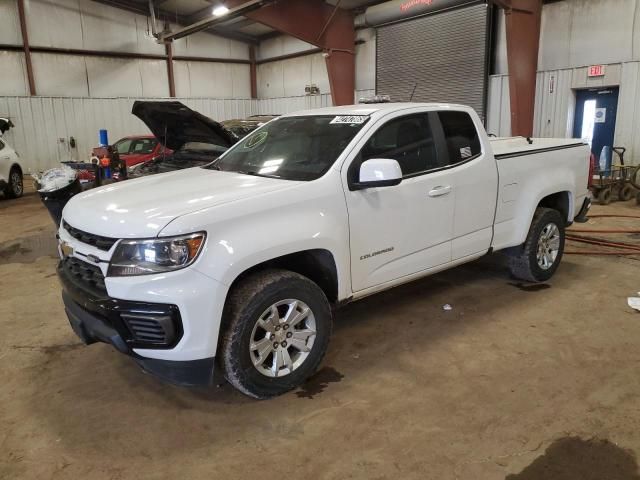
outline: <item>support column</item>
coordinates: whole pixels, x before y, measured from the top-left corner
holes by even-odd
[[[36,93],[35,81],[33,71],[31,55],[29,43],[26,19],[24,4],[24,0],[17,0],[17,4],[20,23],[23,45],[23,49],[25,60],[30,95],[35,97]]]
[[[254,99],[258,98],[257,93],[257,76],[256,57],[255,48],[254,44],[249,46],[250,68],[250,86],[251,98]]]
[[[172,42],[165,43],[165,48],[167,60],[168,85],[169,87],[169,96],[173,98],[176,96],[175,85],[174,71],[173,58],[173,53]]]
[[[506,31],[511,114],[511,127],[512,135],[532,136],[533,130],[537,68],[540,32],[540,25],[542,5],[542,0],[510,0],[505,7]]]
[[[355,77],[355,50],[354,43],[355,39],[354,18],[350,11],[329,5],[323,0],[283,0],[278,2],[271,3],[257,10],[246,13],[246,17],[271,27],[278,31],[292,36],[323,49],[325,53],[332,98],[334,105],[342,105],[354,103]],[[227,0],[226,5],[230,8],[240,5],[246,0]]]

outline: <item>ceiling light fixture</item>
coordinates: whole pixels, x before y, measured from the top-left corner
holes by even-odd
[[[226,6],[221,4],[221,5],[214,7],[213,12],[212,12],[214,16],[218,17],[226,15],[229,11],[230,10]]]

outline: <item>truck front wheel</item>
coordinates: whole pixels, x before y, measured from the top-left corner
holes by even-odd
[[[510,268],[513,276],[526,281],[535,282],[543,282],[549,280],[557,270],[563,254],[565,241],[565,223],[563,217],[557,210],[546,208],[537,208],[535,212],[527,238],[523,246],[519,247],[512,255],[510,259]]]
[[[221,366],[227,380],[244,394],[260,399],[276,396],[299,386],[316,371],[326,351],[331,332],[332,320],[329,303],[323,291],[312,280],[293,272],[282,270],[265,270],[253,274],[242,280],[232,291],[225,307],[224,324],[219,352]]]

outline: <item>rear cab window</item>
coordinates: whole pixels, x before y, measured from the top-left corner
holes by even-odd
[[[442,127],[448,155],[448,161],[449,165],[453,165],[471,160],[481,154],[481,144],[476,127],[471,117],[467,112],[459,111],[439,111],[438,114]]]

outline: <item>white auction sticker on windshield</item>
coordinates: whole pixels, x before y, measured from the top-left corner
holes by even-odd
[[[368,116],[360,116],[356,115],[356,116],[351,115],[351,116],[346,115],[344,116],[337,116],[329,123],[334,124],[362,124],[367,120]]]

